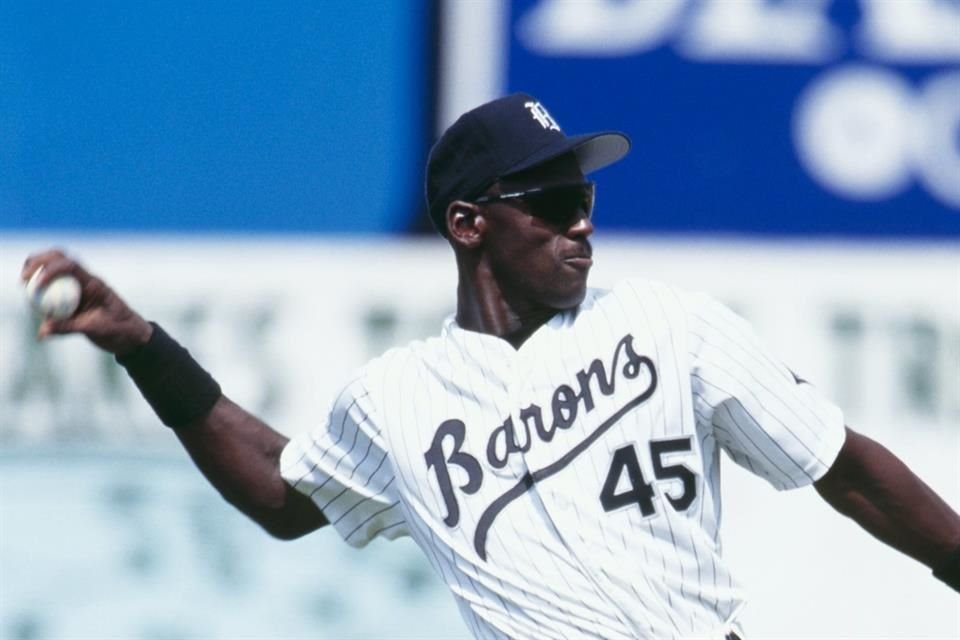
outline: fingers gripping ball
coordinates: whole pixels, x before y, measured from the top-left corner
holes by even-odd
[[[81,287],[79,281],[71,275],[64,275],[55,278],[44,287],[38,287],[39,275],[43,269],[39,269],[32,276],[26,285],[26,293],[31,306],[42,316],[56,320],[63,320],[72,316],[78,308],[81,300]]]

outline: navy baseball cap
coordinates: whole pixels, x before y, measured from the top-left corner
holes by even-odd
[[[426,197],[431,219],[439,232],[446,237],[445,211],[451,201],[474,199],[500,178],[531,168],[569,152],[575,152],[582,172],[586,174],[611,164],[625,156],[632,144],[625,133],[613,131],[567,136],[539,101],[526,93],[516,93],[484,104],[464,114],[443,133],[430,152],[426,172]]]

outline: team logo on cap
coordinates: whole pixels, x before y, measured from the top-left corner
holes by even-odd
[[[529,101],[524,103],[525,108],[529,110],[532,116],[544,129],[560,131],[559,125],[547,111],[539,101]]]

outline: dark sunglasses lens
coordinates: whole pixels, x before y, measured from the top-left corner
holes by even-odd
[[[563,186],[550,188],[538,193],[530,194],[525,198],[530,206],[533,214],[549,222],[559,224],[570,224],[583,215],[588,218],[592,215],[594,199],[594,189],[592,184]]]

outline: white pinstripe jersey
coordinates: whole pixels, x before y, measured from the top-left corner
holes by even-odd
[[[720,554],[720,451],[782,490],[809,484],[828,470],[845,439],[841,413],[760,346],[748,324],[706,296],[646,281],[628,280],[609,291],[591,289],[578,309],[557,314],[517,350],[499,337],[463,330],[450,318],[439,336],[390,351],[368,364],[337,398],[325,425],[293,439],[281,455],[282,474],[294,487],[311,496],[339,533],[352,545],[363,546],[376,537],[413,536],[455,596],[462,614],[476,638],[723,638],[743,603],[743,593]]]

